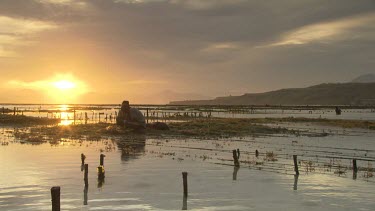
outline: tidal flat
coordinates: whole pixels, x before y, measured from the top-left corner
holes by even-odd
[[[63,125],[40,118],[30,120],[30,124],[25,124],[30,117],[19,115],[17,121],[1,121],[0,134],[1,141],[0,150],[1,167],[5,170],[0,183],[0,210],[51,210],[50,187],[61,186],[61,210],[264,210],[372,210],[375,205],[373,201],[375,182],[375,151],[373,122],[357,120],[315,120],[292,118],[277,119],[273,118],[242,119],[228,118],[192,119],[184,121],[169,122],[170,131],[147,129],[144,135],[120,128],[110,123]],[[97,170],[101,154],[104,154],[105,180],[98,180]],[[188,172],[188,198],[183,197],[182,172]],[[84,183],[84,173],[81,163],[82,152],[86,157],[85,162],[88,166],[88,188]],[[240,168],[234,165],[233,150],[238,152]],[[293,155],[297,155],[299,172],[297,177],[293,162]],[[353,160],[356,160],[357,172],[353,172]],[[23,118],[24,123],[18,123]]]

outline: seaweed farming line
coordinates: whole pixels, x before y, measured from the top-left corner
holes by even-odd
[[[190,105],[168,104],[132,104],[131,106],[142,108],[146,107],[150,108],[167,109],[171,110],[192,109],[202,108],[205,109],[231,110],[248,109],[275,109],[306,110],[329,109],[335,109],[336,106],[338,106],[343,109],[368,109],[375,112],[375,105],[268,105],[269,104],[261,105]],[[67,106],[71,108],[82,109],[90,108],[90,110],[106,108],[120,108],[122,104],[23,104],[5,103],[1,103],[0,105],[7,108],[16,107],[33,108],[52,107]]]
[[[313,155],[309,156],[305,155],[287,154],[276,154],[272,151],[267,151],[263,154],[257,150],[253,153],[246,151],[241,151],[241,155],[252,155],[254,156],[252,160],[248,157],[239,161],[239,163],[250,164],[247,166],[260,170],[265,169],[279,173],[281,172],[286,173],[296,168],[300,167],[306,173],[312,172],[317,173],[321,173],[332,172],[340,176],[345,175],[348,170],[354,170],[356,175],[355,178],[357,178],[357,174],[363,173],[363,177],[367,179],[373,177],[373,173],[375,170],[370,163],[375,161],[375,160],[353,157],[344,157]],[[219,152],[229,153],[236,150],[230,150],[206,148],[174,146],[168,146],[172,148],[178,148],[194,150],[199,150]],[[236,158],[233,159],[217,158],[216,159],[225,162],[219,164],[228,164],[227,162],[233,163],[236,167]],[[295,163],[294,165],[290,163],[290,157],[298,157],[302,157],[297,164]],[[367,161],[367,167],[363,166],[361,167],[357,166],[357,160],[362,161]],[[204,155],[198,158],[205,160],[215,159],[209,155]],[[158,152],[163,155],[177,156],[175,151],[172,153],[168,153]],[[349,164],[343,164],[342,160],[347,160]],[[314,160],[304,159],[306,157],[314,158],[312,159]],[[216,152],[214,156],[222,156],[222,154],[218,155]],[[161,146],[157,144],[152,146]],[[239,148],[237,150],[239,156]],[[186,155],[185,155],[185,157],[191,157]],[[167,147],[165,144],[163,147]],[[153,151],[152,153],[157,153]]]
[[[298,156],[302,157],[313,158],[317,160],[318,162],[319,158],[321,158],[330,159],[334,161],[335,159],[338,160],[351,160],[356,159],[354,160],[364,161],[375,162],[375,158],[373,159],[369,158],[371,159],[355,156],[349,156],[345,157],[341,156],[328,156],[313,154],[315,155],[297,154]],[[233,151],[231,150],[218,149],[206,148],[193,147],[173,146],[166,146],[164,145],[163,147],[177,148],[184,149],[199,150],[217,152],[223,152],[230,153]],[[240,152],[246,155],[252,155],[257,156],[255,155],[262,156],[266,156],[271,152],[273,153],[273,151],[259,152],[258,150],[255,150],[255,152],[246,151],[242,151]],[[291,157],[296,154],[290,153],[279,153],[276,155],[281,156],[288,158]],[[153,146],[161,146],[159,145],[148,144],[146,145]]]
[[[58,119],[63,122],[62,124],[78,124],[105,123],[112,123],[116,122],[117,111],[112,110],[104,112],[90,111],[68,110],[58,110],[54,111],[42,110],[44,111],[35,110],[31,111],[27,110],[16,110],[16,108],[13,110],[3,110],[2,114],[15,115],[13,116],[21,115],[37,117],[44,117],[50,119]],[[211,112],[199,112],[195,111],[183,112],[168,112],[157,110],[149,110],[147,107],[146,112],[142,112],[147,122],[163,121],[165,122],[170,121],[190,119],[206,118],[211,118],[212,116]]]
[[[296,106],[292,107],[284,107],[276,106],[278,107],[246,106],[213,106],[209,107],[201,106],[187,106],[153,105],[146,106],[144,105],[133,105],[143,112],[146,117],[151,121],[155,119],[162,120],[166,120],[172,118],[207,118],[215,116],[220,117],[219,113],[236,114],[276,114],[289,115],[298,114],[308,108],[311,110],[316,111],[322,109],[332,109],[330,110],[324,110],[322,114],[334,112],[333,107],[327,106],[329,107],[302,107]],[[103,121],[109,122],[107,121],[115,118],[120,107],[118,106],[89,106],[59,105],[61,107],[42,108],[41,106],[37,107],[10,107],[7,104],[7,107],[2,107],[2,114],[25,115],[52,118],[57,118],[67,120],[79,120],[82,124],[82,121],[95,122],[100,122],[100,115],[103,115]],[[348,107],[349,110],[342,112],[355,113],[375,113],[375,108],[360,108],[363,111],[351,110],[359,108]],[[285,112],[284,108],[287,108],[291,111],[299,111],[297,112]],[[307,114],[313,114],[310,110]],[[214,115],[215,112],[218,115]]]
[[[341,156],[329,156],[313,154],[312,151],[312,155],[302,154],[297,155],[303,158],[312,158],[314,161],[301,159],[301,162],[314,162],[315,167],[319,167],[321,163],[325,167],[336,168],[334,167],[340,168],[344,167],[339,160],[351,160],[355,159],[361,161],[375,161],[367,158],[358,157],[354,156],[349,157],[349,156],[345,157]],[[272,149],[265,149],[264,148],[265,152],[259,152],[258,150],[254,151],[242,151],[242,155],[249,155],[262,156],[266,157],[269,154],[273,155],[271,157],[275,156],[275,159],[285,157],[287,159],[281,159],[280,161],[287,160],[294,154],[290,153],[278,153],[276,158],[276,154],[273,153]],[[196,150],[200,150],[217,152],[221,152],[230,153],[232,150],[218,149],[209,148],[191,147],[187,147],[172,145],[161,145],[157,143],[153,144],[145,144],[148,146],[153,146],[157,147],[161,146],[165,147],[176,148]],[[274,163],[270,164],[263,163],[261,164],[266,166],[269,165],[287,166],[291,166],[290,164],[283,162],[285,163]],[[243,162],[255,162],[257,161],[251,160],[240,161]],[[366,167],[359,167],[360,171],[362,170],[366,170]],[[232,161],[230,160],[220,159],[223,161]],[[321,160],[322,158],[327,159],[331,160]],[[173,155],[168,153],[164,155]],[[335,163],[340,163],[336,166]],[[137,143],[136,141],[132,144]],[[172,154],[175,155],[175,153]],[[350,169],[350,167],[347,168]],[[282,149],[285,150],[287,149]]]
[[[368,178],[373,177],[374,170],[368,161],[368,167],[357,167],[357,163],[354,167],[344,165],[341,163],[341,159],[346,159],[342,157],[336,157],[332,158],[328,161],[327,159],[320,161],[322,160],[318,159],[323,157],[315,155],[311,156],[315,161],[309,160],[301,159],[298,164],[301,168],[306,168],[306,173],[313,172],[315,173],[320,172],[332,172],[341,176],[351,169],[357,173],[363,172],[363,177],[368,179]],[[275,162],[279,160],[273,152],[259,153],[258,154],[256,150],[255,157],[251,160],[241,160],[240,163],[253,164],[253,167],[259,170],[266,169],[278,172],[282,171],[286,173],[295,167],[295,165],[290,164],[287,158],[292,156],[286,156],[287,159],[280,159],[280,162]],[[228,159],[216,158],[219,160],[232,163],[235,160]],[[214,159],[208,155],[206,156],[202,156],[203,160],[210,159]],[[356,158],[350,158],[351,161],[356,163]],[[259,160],[258,157],[264,155],[263,160]],[[251,154],[244,151],[243,150],[242,154]],[[229,150],[220,150],[228,153]],[[194,148],[195,151],[198,148]],[[166,155],[172,155],[167,153]],[[306,157],[302,155],[301,157]],[[297,157],[297,155],[292,155],[295,156]],[[272,162],[265,162],[270,161]]]
[[[300,174],[296,175],[295,173],[289,173],[294,171],[294,169],[292,169],[286,170],[282,168],[277,168],[267,167],[255,165],[256,166],[246,165],[241,165],[241,168],[247,168],[249,169],[261,171],[273,173],[298,177],[299,175]],[[324,171],[316,172],[315,169],[313,170],[307,170],[302,172],[306,174],[306,175],[313,174],[332,175],[331,171]],[[333,174],[338,176],[339,177],[348,177],[346,170],[344,173],[343,168],[342,166],[341,169],[339,167],[335,172],[334,170]],[[371,183],[375,183],[375,181],[370,180],[368,179],[373,176],[371,172],[371,176],[366,175],[367,172],[363,172],[363,175],[364,181]],[[208,162],[211,164],[227,166],[232,166],[236,168],[234,164],[226,163],[222,163]],[[353,174],[353,180],[357,180],[358,173],[354,173],[356,174]],[[237,174],[237,172],[239,168],[237,169],[234,170],[233,174]],[[234,180],[238,179],[236,175],[234,178],[233,180]],[[294,186],[294,190],[297,190],[295,184]]]
[[[310,132],[314,131],[319,132],[323,134],[341,135],[350,136],[359,136],[365,134],[375,134],[375,132],[372,130],[368,129],[367,131],[361,130],[362,131],[348,129],[348,128],[337,129],[331,128],[324,128],[326,129],[321,128],[303,127],[293,126],[289,126],[286,124],[280,124],[280,125],[272,123],[268,123],[264,125],[274,126],[278,126],[278,127],[282,126],[289,129],[298,130],[302,132]]]
[[[354,158],[358,160],[369,161],[375,161],[375,157],[367,156],[367,154],[366,153],[366,157],[351,155],[346,155],[342,152],[332,151],[314,150],[310,150],[298,148],[293,148],[291,149],[274,147],[272,148],[278,151],[301,151],[313,154],[314,153],[327,154],[331,154],[333,155],[338,154],[338,156],[331,156],[314,154],[315,155],[301,154],[299,152],[300,156],[311,157],[321,157],[335,159],[339,158],[342,159],[352,159]],[[185,146],[167,145],[163,145],[166,147],[171,147],[187,149],[192,149],[208,151],[225,152],[231,152],[230,150],[213,148],[209,148],[193,147]],[[263,142],[259,141],[258,143],[265,144],[267,144],[275,146],[275,145],[288,146],[287,144],[279,144],[275,143]],[[255,152],[256,148],[252,147],[253,151],[244,151],[242,152],[250,155],[255,154]],[[291,156],[291,154],[289,153],[279,153],[279,155],[284,156]],[[345,148],[344,150],[349,151],[351,150],[355,152],[356,151],[360,151],[356,149]],[[311,147],[309,146],[292,145],[290,146],[297,147]],[[374,152],[374,150],[361,150],[367,152],[371,151]],[[341,149],[339,148],[329,148],[332,149]],[[264,152],[259,152],[259,154],[263,153]],[[320,148],[316,146],[315,148]],[[150,145],[152,144],[148,144],[146,145]]]
[[[305,154],[299,154],[297,155],[302,157],[317,158],[336,159],[350,160],[354,159],[362,161],[374,161],[375,163],[375,157],[366,157],[366,158],[355,156],[349,156],[349,155],[345,157],[343,156],[327,156],[315,154],[311,155]],[[186,149],[199,150],[217,152],[226,152],[230,153],[232,151],[230,150],[221,149],[205,148],[193,147],[173,146],[165,146],[164,144],[164,147],[177,148]],[[252,152],[248,151],[240,151],[243,153],[247,155],[255,155],[257,154],[256,150]],[[292,157],[293,153],[278,153],[279,156]],[[259,152],[258,150],[258,155],[266,155],[268,151],[264,152]],[[315,152],[313,151],[305,150],[303,151],[310,152]],[[160,146],[158,145],[152,145],[155,146]],[[148,144],[146,145],[150,145],[152,144]],[[285,150],[287,149],[282,149]]]
[[[342,150],[351,150],[356,151],[371,152],[375,152],[375,150],[367,149],[350,148],[340,147],[327,147],[323,146],[307,145],[297,145],[298,141],[296,142],[292,141],[292,146],[307,147],[312,148],[316,148],[321,149],[319,148],[325,149]],[[284,146],[290,146],[290,144],[285,144],[273,143],[265,141],[248,140],[238,139],[237,139],[232,140],[238,142],[255,143],[259,143],[264,144],[264,143],[268,144]],[[224,139],[222,140],[215,140],[218,141],[229,141]],[[286,136],[284,137],[288,137],[290,136]]]
[[[298,169],[302,161],[300,161],[298,165],[297,159],[297,155],[293,155],[294,165],[279,164],[279,166],[265,165],[258,164],[252,165],[241,165],[245,168],[280,174],[289,175],[293,175],[294,179],[293,190],[298,190],[298,182],[300,173]],[[233,166],[233,181],[237,180],[237,174],[240,168],[240,163],[251,164],[250,162],[238,162],[240,155],[239,149],[231,151],[233,152],[233,164],[209,162],[211,164],[229,166]],[[88,164],[85,163],[86,156],[82,152],[81,157],[81,171],[84,171],[84,200],[83,204],[88,206],[88,195],[87,197],[89,184],[88,181]],[[52,208],[53,211],[60,211],[60,186],[55,186],[51,188]],[[98,177],[98,188],[101,188],[104,183],[105,174],[104,167],[104,154],[100,154],[100,163],[97,169],[98,169],[97,175]],[[187,180],[188,172],[182,172],[183,188],[183,210],[187,210],[188,184]],[[339,176],[346,176],[347,167],[338,168],[333,172]],[[353,159],[353,180],[357,180],[357,175],[359,171],[356,164]],[[307,165],[306,175],[310,172],[315,174],[318,166],[308,167]],[[368,178],[372,176],[373,168],[371,172],[367,169],[367,182],[374,182],[368,180]],[[324,166],[324,170],[319,174],[327,174],[328,170],[325,170],[326,166]],[[296,174],[289,173],[293,169]],[[331,173],[332,168],[336,168],[332,166],[329,169]],[[365,178],[365,172],[364,175]]]

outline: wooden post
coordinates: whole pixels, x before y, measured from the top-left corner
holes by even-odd
[[[88,186],[85,186],[84,189],[84,200],[83,204],[86,205],[88,205]]]
[[[103,181],[104,177],[105,179],[105,174],[103,166],[98,166],[98,179],[99,181]]]
[[[183,198],[183,203],[182,210],[187,210],[187,198],[185,195]]]
[[[16,115],[16,107],[14,107],[14,115]]]
[[[85,163],[86,156],[82,153],[81,154],[81,160],[83,166]]]
[[[85,114],[85,124],[87,124],[88,116],[86,111]]]
[[[104,159],[105,155],[104,154],[100,154],[100,166],[104,166]]]
[[[76,110],[74,108],[73,113],[74,117],[73,118],[73,124],[75,124],[76,120]]]
[[[59,186],[55,186],[51,188],[51,195],[52,207],[52,211],[60,211],[60,188]]]
[[[84,177],[85,186],[88,186],[88,164],[85,164]]]
[[[187,197],[188,195],[188,190],[187,177],[188,173],[186,172],[182,172],[183,180],[183,189],[184,197]]]
[[[356,159],[353,159],[352,163],[353,161],[353,172],[357,173],[358,171]]]
[[[294,176],[294,183],[293,190],[297,190],[298,186],[298,179],[299,175],[297,174],[295,175]]]
[[[237,175],[238,171],[240,168],[236,166],[234,166],[233,175],[233,180],[237,180]]]
[[[234,162],[234,166],[239,167],[240,166],[237,155],[237,151],[235,150],[233,150],[233,156]]]
[[[255,156],[258,157],[259,155],[259,151],[257,149],[255,152]]]
[[[99,121],[98,121],[100,124],[101,115],[102,115],[106,114],[104,112],[100,112],[99,115]]]
[[[353,179],[356,180],[357,179],[357,175],[358,169],[356,159],[353,159],[352,163],[353,161]]]
[[[297,155],[293,155],[294,165],[296,175],[299,175],[298,165],[297,160]]]
[[[146,111],[146,122],[148,125],[149,121],[149,108],[147,108]]]

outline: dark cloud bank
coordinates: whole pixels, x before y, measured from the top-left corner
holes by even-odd
[[[2,0],[0,4],[0,16],[53,22],[60,27],[56,33],[52,32],[41,38],[54,41],[44,45],[59,48],[59,40],[67,37],[85,39],[92,49],[111,65],[113,73],[121,75],[125,66],[131,66],[138,76],[154,76],[170,83],[169,89],[178,92],[198,93],[207,96],[215,96],[248,92],[258,92],[289,87],[303,87],[324,82],[345,82],[363,73],[375,73],[375,2],[371,0],[306,0],[300,1],[288,0],[248,1],[236,0],[232,1],[222,0],[151,1],[101,0],[84,1]]]

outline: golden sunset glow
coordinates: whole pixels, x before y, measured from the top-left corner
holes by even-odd
[[[321,83],[343,83],[362,75],[375,73],[374,66],[375,14],[373,0],[356,1],[344,0],[323,1],[321,5],[312,1],[300,1],[290,0],[276,1],[271,4],[266,1],[226,0],[106,0],[100,1],[78,0],[27,0],[22,1],[0,0],[0,102],[41,104],[45,103],[60,104],[117,104],[126,99],[135,104],[167,104],[171,102],[210,99],[228,95],[236,96],[248,93],[261,93],[291,87],[304,87]],[[263,17],[253,11],[263,11],[270,16]],[[212,29],[215,22],[222,23],[216,26]]]
[[[60,112],[61,123],[60,121],[59,125],[65,126],[73,124],[74,121],[73,120],[74,117],[72,115],[74,114],[67,112],[64,111],[67,111],[68,110],[68,106],[66,105],[60,105],[60,110],[63,111],[63,112]]]
[[[58,124],[62,126],[67,126],[73,124],[73,120],[60,120],[62,121]]]
[[[48,98],[53,99],[54,102],[64,103],[68,103],[75,102],[81,96],[87,93],[88,89],[86,83],[82,81],[71,75],[65,74],[60,74],[49,80],[48,80],[47,84],[48,88],[44,90],[46,91],[45,92],[48,96]]]
[[[80,80],[72,74],[58,74],[54,76],[54,77],[42,80],[32,81],[28,81],[12,80],[7,83],[8,87],[19,89],[24,89],[36,91],[41,93],[46,101],[54,103],[72,103],[76,101],[79,97],[85,94],[89,91],[88,85],[84,81]]]
[[[59,111],[60,110],[61,111],[67,111],[68,107],[68,105],[60,105]],[[64,112],[60,114],[63,115],[63,113],[66,115],[68,115]]]
[[[53,85],[57,88],[62,90],[71,89],[75,88],[76,86],[73,82],[65,80],[61,80],[61,81],[54,82]]]

